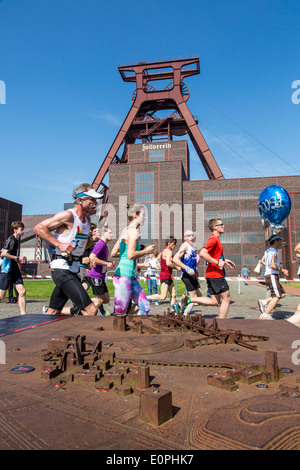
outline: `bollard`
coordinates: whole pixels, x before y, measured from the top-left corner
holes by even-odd
[[[173,417],[172,412],[172,394],[170,391],[162,390],[151,388],[151,389],[143,391],[140,396],[139,419],[149,424],[159,426],[169,420]]]
[[[114,315],[113,320],[113,329],[117,331],[125,332],[126,330],[126,315]]]

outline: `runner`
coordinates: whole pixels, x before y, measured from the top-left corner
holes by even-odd
[[[210,297],[190,297],[186,295],[183,295],[181,304],[182,310],[186,307],[188,303],[196,303],[204,305],[218,306],[220,301],[219,318],[222,319],[226,318],[228,313],[231,299],[230,298],[229,286],[225,278],[224,266],[227,265],[232,269],[236,265],[230,260],[224,258],[223,247],[220,238],[224,231],[224,223],[219,219],[211,219],[208,224],[209,228],[212,233],[203,247],[200,251],[200,255],[207,263],[207,267],[205,276]]]
[[[280,268],[280,262],[278,250],[281,248],[281,243],[282,239],[278,234],[274,234],[269,237],[270,248],[266,250],[261,262],[266,267],[265,274],[266,289],[270,291],[270,296],[266,299],[261,299],[257,301],[261,312],[260,319],[265,320],[272,320],[273,318],[270,314],[271,312],[276,306],[280,299],[284,298],[286,294],[279,280],[279,274],[280,272],[286,276],[288,276],[288,270]]]
[[[47,314],[60,314],[69,298],[75,307],[79,308],[83,315],[96,315],[98,310],[96,306],[92,301],[84,288],[78,275],[81,258],[88,243],[94,243],[88,239],[90,231],[90,215],[95,213],[97,204],[96,200],[103,196],[97,193],[90,184],[84,183],[74,190],[73,194],[74,202],[74,208],[60,212],[50,218],[43,221],[34,227],[34,232],[41,238],[56,247],[55,259],[50,264],[52,277],[55,284],[55,287],[50,299],[49,306]],[[50,232],[56,230],[55,236]]]
[[[108,261],[108,248],[107,243],[112,240],[113,234],[111,229],[107,227],[104,227],[101,238],[94,246],[90,255],[91,269],[88,274],[88,278],[95,296],[92,300],[99,310],[102,316],[109,316],[110,312],[104,310],[103,304],[109,303],[110,298],[106,283],[105,281],[107,268],[112,269],[115,265],[115,261]]]
[[[111,253],[112,258],[119,254],[119,262],[113,277],[113,282],[115,290],[115,296],[114,300],[115,304],[114,310],[114,314],[126,314],[131,298],[139,308],[138,314],[143,315],[147,315],[150,310],[150,305],[144,292],[136,277],[136,269],[137,259],[153,252],[155,245],[151,245],[140,251],[140,232],[139,227],[144,224],[145,216],[145,210],[144,206],[137,204],[132,205],[127,205],[127,212],[129,224],[122,232]]]
[[[26,293],[21,272],[18,263],[26,261],[26,257],[19,257],[20,249],[20,240],[24,233],[25,225],[20,221],[16,221],[11,223],[11,227],[13,234],[5,241],[4,247],[1,251],[1,257],[4,258],[0,267],[0,300],[4,299],[7,290],[10,284],[13,285],[18,293],[18,302],[21,316],[22,315],[26,314]]]
[[[181,267],[182,277],[182,281],[184,282],[188,296],[193,297],[201,297],[202,295],[199,282],[197,277],[198,275],[197,267],[198,263],[196,250],[194,244],[195,237],[195,233],[191,230],[187,230],[184,234],[184,242],[181,246],[179,250],[174,257],[174,263]],[[191,311],[193,307],[193,303],[190,303],[188,307],[184,311],[184,316],[187,316]]]
[[[176,303],[176,289],[172,277],[172,273],[173,269],[181,270],[181,268],[173,263],[173,256],[172,252],[176,246],[177,240],[171,236],[170,238],[166,240],[166,246],[160,254],[159,257],[161,268],[160,274],[161,292],[160,294],[154,294],[147,297],[149,301],[150,300],[164,301],[167,297],[169,291],[171,299],[171,307]]]

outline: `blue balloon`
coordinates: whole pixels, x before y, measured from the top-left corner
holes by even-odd
[[[283,221],[287,218],[290,212],[291,208],[291,202],[290,197],[288,193],[283,187],[276,185],[270,185],[262,191],[259,197],[258,205],[258,209],[263,219],[273,225],[277,226],[281,225]]]

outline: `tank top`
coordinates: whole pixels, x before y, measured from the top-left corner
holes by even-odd
[[[69,209],[72,213],[74,218],[74,222],[71,231],[65,234],[60,234],[56,233],[55,238],[62,243],[69,243],[75,240],[79,243],[75,250],[72,251],[72,255],[76,257],[82,256],[86,247],[90,230],[90,226],[87,218],[86,217],[83,223],[73,209]],[[75,261],[69,266],[66,260],[61,258],[59,259],[55,259],[50,263],[51,269],[65,269],[75,273],[79,272],[80,261]],[[57,247],[54,252],[58,255],[62,252]]]
[[[196,250],[194,246],[189,244],[190,243],[185,243],[185,244],[187,248],[187,253],[184,254],[180,259],[184,264],[195,271],[196,271],[197,267],[197,255]],[[182,273],[186,272],[186,270],[182,268]]]
[[[172,279],[172,270],[173,268],[168,266],[166,263],[166,261],[161,255],[161,267],[160,276],[160,280],[168,279]]]
[[[279,254],[277,250],[273,248],[269,248],[265,253],[265,277],[266,275],[275,274],[279,274],[279,271],[272,268],[271,267],[271,261],[274,254],[277,254],[277,266],[279,267],[280,265]]]
[[[127,253],[128,245],[122,241],[123,234],[124,234],[126,230],[131,227],[126,227],[121,234],[119,244],[119,250],[120,254],[119,261],[117,268],[114,274],[114,275],[118,276],[129,277],[134,277],[136,269],[137,260],[135,259],[129,259]],[[140,249],[140,243],[138,239],[136,249],[138,252]]]

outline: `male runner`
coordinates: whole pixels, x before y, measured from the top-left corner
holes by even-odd
[[[211,219],[208,225],[212,233],[203,247],[200,251],[200,255],[207,263],[207,267],[205,275],[208,289],[207,290],[211,297],[189,297],[185,295],[182,298],[182,310],[189,303],[196,303],[204,305],[218,306],[221,299],[222,300],[219,312],[219,319],[225,319],[228,313],[231,299],[230,298],[229,286],[225,278],[224,266],[227,265],[232,269],[236,265],[230,260],[224,258],[222,244],[220,240],[221,235],[224,233],[224,225],[221,219]]]
[[[18,302],[21,316],[22,315],[26,314],[26,291],[23,282],[22,274],[18,265],[18,261],[26,261],[26,257],[19,257],[20,249],[20,240],[24,233],[24,224],[20,221],[16,221],[11,223],[11,227],[13,234],[5,241],[4,247],[1,251],[1,257],[4,258],[0,268],[0,300],[4,299],[6,292],[11,282],[13,284],[18,293]]]
[[[197,276],[198,275],[197,268],[197,255],[196,250],[194,244],[195,237],[195,233],[191,230],[187,230],[184,234],[184,242],[181,246],[179,250],[174,256],[174,263],[181,267],[182,277],[182,281],[184,282],[188,296],[193,297],[201,297],[200,285]],[[186,308],[184,312],[182,312],[186,317],[191,311],[194,304],[190,303],[189,307]],[[177,308],[174,306],[175,310]]]
[[[99,308],[101,315],[106,316],[110,315],[110,313],[104,310],[103,304],[109,303],[110,298],[106,283],[105,281],[107,268],[112,268],[116,265],[114,261],[108,261],[108,248],[107,243],[112,240],[113,234],[112,230],[108,227],[104,227],[101,238],[94,246],[90,255],[91,269],[88,274],[88,280],[92,287],[93,293],[95,296],[93,300],[94,304]]]
[[[56,252],[55,259],[50,263],[52,276],[53,280],[56,285],[50,299],[49,308],[46,314],[59,314],[69,298],[77,308],[79,307],[83,315],[96,315],[98,310],[95,304],[91,300],[83,286],[78,275],[81,258],[87,245],[90,231],[90,214],[95,213],[98,198],[104,197],[94,190],[90,184],[84,183],[74,190],[73,194],[74,202],[74,208],[60,212],[50,218],[43,221],[34,227],[34,232],[41,238],[56,247]],[[50,232],[55,230],[56,232],[55,237]]]

